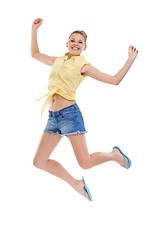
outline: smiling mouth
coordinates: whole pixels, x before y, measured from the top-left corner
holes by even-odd
[[[72,47],[73,50],[79,50],[79,48],[74,48]]]

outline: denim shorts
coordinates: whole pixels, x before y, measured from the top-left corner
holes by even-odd
[[[63,137],[71,134],[83,133],[87,133],[89,131],[86,131],[83,117],[79,107],[76,102],[75,104],[69,106],[58,111],[54,111],[54,112],[49,110],[49,117],[45,129],[42,131],[52,133],[53,135],[57,133]]]

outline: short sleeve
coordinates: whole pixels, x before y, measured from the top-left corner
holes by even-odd
[[[81,73],[80,75],[80,71],[83,66],[87,64],[91,65],[85,58],[83,55],[79,65],[79,70],[78,68],[80,76],[83,78],[85,78]]]
[[[91,65],[85,58],[86,57],[82,56],[83,57],[81,63],[81,67],[84,65],[88,64]]]

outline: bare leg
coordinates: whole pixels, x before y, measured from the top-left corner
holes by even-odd
[[[47,160],[47,161],[39,165],[37,163],[36,167],[40,168],[40,169],[45,171],[65,181],[66,182],[78,192],[82,195],[84,195],[84,189],[83,191],[84,184],[82,180],[77,180],[70,175],[62,165],[58,162],[54,160],[50,159]],[[87,193],[86,192],[86,196],[89,201],[90,199]]]
[[[58,162],[54,160],[50,159],[48,159],[48,160],[39,166],[39,168],[59,178],[63,180],[69,184],[74,188],[76,184],[76,182],[77,180],[70,175],[62,165]]]
[[[106,162],[110,161],[114,161],[120,164],[120,165],[124,165],[125,161],[123,156],[119,151],[118,149],[113,149],[113,151],[111,152],[105,153],[107,152],[97,152],[90,154],[90,159],[91,157],[89,164],[88,163],[88,168],[95,167],[93,166],[99,165]],[[126,168],[128,168],[129,165],[127,161],[127,163],[125,167]]]
[[[110,161],[114,161],[122,165],[124,165],[125,161],[123,156],[118,149],[114,149],[113,151],[109,152],[95,152],[91,154],[89,154],[86,141],[85,134],[81,133],[83,134],[70,135],[68,136],[73,148],[75,155],[80,166],[85,169],[88,169],[93,167],[104,163]],[[126,168],[129,166],[128,162],[125,168]]]
[[[77,180],[70,175],[62,165],[58,162],[54,160],[49,159],[49,157],[51,153],[55,148],[61,139],[61,136],[58,134],[53,135],[52,133],[48,133],[44,132],[42,135],[42,136],[35,154],[33,161],[34,166],[51,174],[65,181],[66,182],[77,191],[81,194],[84,195],[84,188],[83,190],[84,185],[82,180]]]

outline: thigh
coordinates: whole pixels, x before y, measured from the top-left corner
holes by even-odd
[[[43,133],[38,146],[34,157],[34,164],[38,163],[40,163],[38,164],[43,163],[47,161],[51,153],[55,148],[61,139],[62,137],[58,134],[54,134],[54,135],[51,133],[43,132]]]
[[[83,167],[84,165],[87,161],[88,160],[90,160],[90,156],[89,154],[87,145],[86,140],[85,133],[78,133],[80,134],[72,135],[68,135],[68,137],[70,141],[74,151],[75,155],[80,166]]]

